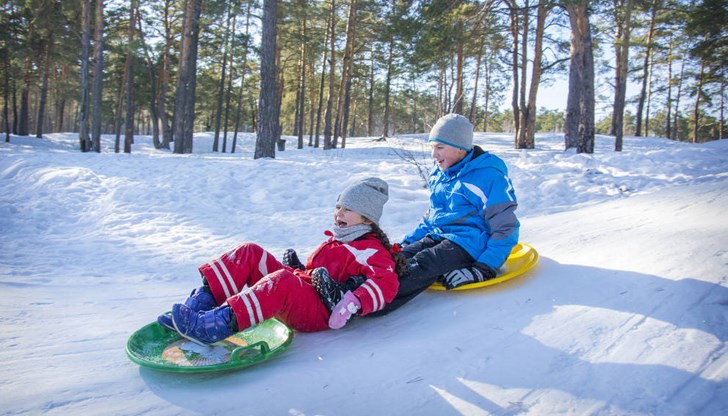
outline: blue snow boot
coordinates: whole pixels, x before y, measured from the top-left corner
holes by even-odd
[[[205,311],[213,309],[217,306],[216,302],[210,291],[209,286],[201,286],[200,288],[194,289],[184,303],[189,308],[195,311]],[[172,320],[171,312],[167,312],[158,316],[157,322],[161,325],[171,330],[175,330]]]
[[[184,337],[200,344],[207,345],[220,341],[230,336],[237,331],[237,326],[232,309],[227,305],[222,306],[208,311],[195,311],[185,305],[179,304],[174,304],[172,311],[172,318],[175,329]]]

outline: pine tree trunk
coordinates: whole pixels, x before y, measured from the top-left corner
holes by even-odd
[[[101,148],[101,125],[103,78],[103,54],[104,44],[103,40],[104,24],[104,0],[96,0],[96,22],[94,38],[94,59],[95,63],[94,70],[94,77],[92,87],[93,112],[92,117],[92,144],[94,152],[100,152]]]
[[[3,79],[4,86],[3,91],[3,129],[5,132],[5,142],[10,142],[11,127],[9,120],[10,87],[10,75],[9,71],[10,63],[10,59],[8,54],[4,53],[2,57],[3,71],[4,74]]]
[[[642,135],[642,121],[647,92],[647,85],[649,80],[650,64],[650,57],[652,53],[654,30],[657,11],[657,5],[655,0],[653,0],[650,6],[652,11],[647,40],[647,47],[643,63],[643,76],[641,89],[639,97],[638,106],[636,117],[636,136],[641,137]]]
[[[644,130],[645,136],[650,136],[650,112],[652,93],[652,70],[654,67],[654,53],[650,53],[650,58],[648,75],[647,92],[645,114],[644,118],[645,122]]]
[[[294,133],[297,137],[297,148],[302,149],[304,145],[305,106],[306,92],[306,71],[307,65],[305,57],[306,53],[307,20],[306,11],[306,4],[305,0],[298,0],[298,9],[302,13],[299,31],[300,39],[299,49],[298,72],[298,81],[296,99],[294,125]]]
[[[519,92],[519,78],[520,78],[518,70],[519,66],[518,55],[519,57],[519,12],[514,2],[508,1],[509,6],[510,24],[510,30],[512,38],[511,43],[512,47],[511,66],[512,64],[513,89],[511,99],[512,114],[515,134],[516,132],[514,147],[518,147],[517,135],[520,130],[520,119],[521,119],[518,102]]]
[[[624,115],[626,96],[631,28],[631,15],[633,4],[631,0],[621,0],[614,10],[616,27],[615,38],[615,57],[616,61],[615,76],[615,91],[611,129],[611,134],[615,136],[615,151],[622,151],[623,141]]]
[[[388,55],[387,62],[387,70],[385,87],[384,108],[383,131],[382,137],[389,137],[390,111],[390,92],[393,73],[393,57],[394,41],[394,37],[390,34]]]
[[[45,112],[47,104],[48,89],[50,68],[51,63],[50,60],[53,41],[52,37],[45,43],[42,63],[43,73],[39,104],[36,122],[36,138],[42,138],[44,130]]]
[[[227,150],[227,141],[230,113],[230,103],[232,92],[232,84],[234,76],[234,58],[235,38],[233,35],[230,41],[229,66],[229,71],[225,93],[225,100],[223,126],[223,142],[222,151],[224,154]],[[232,28],[232,34],[236,33],[236,19],[233,17]]]
[[[170,52],[172,40],[170,19],[169,18],[170,5],[173,0],[166,0],[163,11],[164,15],[163,21],[164,33],[164,37],[165,41],[161,58],[160,79],[160,84],[157,101],[159,118],[160,118],[162,138],[160,148],[166,149],[170,149],[170,144],[173,140],[173,131],[167,111],[167,95],[169,90]]]
[[[476,120],[476,116],[478,89],[480,79],[481,65],[483,52],[484,42],[485,37],[481,35],[476,59],[476,65],[475,74],[473,82],[474,87],[468,117],[470,121],[474,126],[477,125]]]
[[[693,107],[693,124],[692,143],[699,143],[699,125],[700,107],[700,103],[702,99],[702,91],[704,82],[705,74],[705,70],[704,61],[701,59],[696,89],[696,96]]]
[[[235,118],[233,140],[231,149],[231,153],[235,153],[237,142],[237,137],[240,125],[242,106],[242,99],[245,86],[245,81],[247,70],[248,45],[246,42],[243,58],[241,76],[241,82],[236,105],[236,116]],[[245,39],[248,39],[250,29],[251,5],[249,4],[246,12]]]
[[[339,137],[342,137],[342,148],[344,147],[346,132],[346,128],[348,124],[348,107],[350,103],[351,85],[351,76],[353,63],[354,43],[356,34],[357,12],[357,4],[356,0],[350,0],[349,11],[346,32],[346,41],[342,65],[341,81],[339,90],[334,139],[334,146],[335,148]]]
[[[12,80],[12,88],[11,86],[12,94],[11,92],[12,100],[13,117],[12,132],[14,134],[18,134],[18,128],[19,118],[17,98],[17,83],[14,77]]]
[[[516,129],[516,149],[526,148],[526,136],[528,112],[526,101],[526,90],[528,59],[528,50],[530,22],[530,18],[529,14],[530,6],[527,0],[522,10],[521,37],[521,46],[520,55],[521,59],[520,66],[520,84],[518,88],[519,94],[518,104],[519,108],[518,117],[518,129]]]
[[[313,141],[315,124],[316,104],[316,95],[317,89],[312,87],[313,88],[308,88],[308,97],[309,107],[308,116],[309,114],[308,127],[309,135],[308,146],[313,146]],[[314,63],[311,62],[307,64],[308,66],[308,71],[306,71],[310,74],[310,78],[311,84],[315,84],[315,74],[316,72],[313,67]]]
[[[464,56],[464,41],[460,38],[456,44],[456,68],[455,89],[456,87],[455,99],[453,108],[453,112],[462,115],[464,114],[464,82],[463,78]],[[456,33],[462,34],[463,28],[462,22],[459,19],[456,26]]]
[[[525,131],[524,140],[522,144],[525,149],[535,149],[536,109],[537,95],[542,73],[543,41],[546,19],[551,8],[545,0],[540,0],[537,15],[536,34],[532,72],[529,93],[526,108],[526,116],[524,117],[525,127]]]
[[[320,137],[319,139],[321,124],[321,120],[323,108],[323,102],[325,81],[325,77],[328,59],[328,48],[324,47],[321,68],[321,76],[319,90],[319,96],[317,110],[315,132],[315,138],[314,147],[318,148],[320,144]],[[331,25],[328,21],[327,24],[324,39],[324,44],[328,42],[329,32]],[[329,14],[329,19],[333,19],[333,14]]]
[[[566,7],[571,27],[571,55],[569,69],[569,86],[567,102],[567,110],[565,128],[565,149],[576,148],[578,153],[593,153],[594,147],[594,109],[595,105],[594,90],[594,71],[591,34],[588,11],[588,1],[580,0]]]
[[[681,69],[677,89],[675,103],[675,111],[673,123],[673,136],[671,137],[674,141],[678,139],[679,125],[678,125],[680,110],[679,112],[679,107],[681,95],[685,64],[684,58],[681,63]]]
[[[300,55],[298,67],[298,83],[297,87],[294,128],[294,132],[297,136],[297,149],[303,149],[304,143],[304,117],[305,109],[306,87],[306,66],[305,55],[306,51],[305,44],[305,35],[306,31],[305,16],[302,20],[302,37],[299,50]]]
[[[333,148],[332,131],[333,127],[332,125],[333,111],[335,67],[336,63],[335,56],[335,37],[336,17],[335,0],[331,0],[331,17],[329,33],[329,45],[330,51],[329,72],[328,95],[324,118],[324,151]]]
[[[139,34],[144,53],[147,72],[150,80],[149,85],[150,90],[149,99],[149,116],[152,127],[152,141],[155,149],[159,149],[163,147],[160,141],[160,137],[159,120],[157,100],[157,83],[156,74],[154,70],[154,64],[148,50],[146,40],[142,26],[142,20],[140,17],[137,21]],[[139,3],[137,3],[137,16],[141,16],[139,8]]]
[[[202,0],[185,0],[185,12],[177,87],[175,95],[175,106],[173,126],[174,138],[174,152],[179,154],[192,153],[195,98],[196,90],[196,67],[199,32],[199,22]]]
[[[80,151],[85,152],[91,150],[89,143],[88,119],[89,107],[89,87],[88,78],[89,70],[90,36],[90,0],[82,0],[82,29],[81,52],[81,60],[80,77],[81,89],[79,129],[79,139]]]
[[[120,140],[122,121],[122,116],[124,100],[125,90],[125,84],[126,74],[124,74],[124,77],[119,87],[118,99],[116,108],[114,129],[115,137],[115,142],[114,149],[115,153],[120,153]]]
[[[222,46],[223,52],[221,63],[221,74],[218,83],[218,89],[215,116],[215,128],[212,152],[219,152],[219,139],[223,109],[223,102],[225,85],[227,78],[227,61],[230,32],[230,28],[232,15],[229,3],[225,2],[227,9],[227,20],[225,28],[225,32]]]
[[[372,50],[370,60],[369,86],[367,102],[367,136],[370,137],[373,135],[374,111],[374,98],[375,80],[374,73],[375,75],[374,66],[374,50]]]
[[[124,153],[131,153],[131,146],[133,142],[134,130],[134,115],[135,111],[134,100],[134,90],[133,86],[134,80],[134,53],[133,49],[136,21],[136,0],[132,0],[131,6],[128,39],[129,47],[125,68],[127,74],[126,81],[126,113],[125,130]]]
[[[669,47],[667,55],[668,64],[667,85],[666,111],[665,128],[665,136],[669,138],[672,136],[671,128],[672,128],[671,118],[672,106],[672,76],[673,78],[672,69],[672,48],[673,46],[671,38],[669,42]]]
[[[725,92],[726,80],[724,77],[721,82],[720,94],[719,117],[719,140],[723,140],[725,138],[724,131],[724,122],[725,96]]]
[[[65,85],[68,80],[68,74],[67,65],[63,65],[61,69],[60,78],[59,77],[60,83],[57,83],[54,96],[55,94],[54,110],[56,131],[60,132],[64,131],[65,113],[65,108],[66,100],[63,93],[64,89],[59,85],[61,84]]]
[[[263,0],[263,19],[261,43],[261,86],[259,104],[259,118],[257,136],[254,157],[255,159],[267,157],[275,158],[275,146],[280,137],[279,122],[279,113],[280,109],[278,99],[279,94],[278,81],[278,72],[276,67],[277,31],[277,0]]]
[[[488,60],[485,67],[485,74],[484,103],[483,128],[484,133],[489,131],[489,120],[490,122],[489,114],[490,96],[491,84],[490,86],[491,78],[491,64]]]

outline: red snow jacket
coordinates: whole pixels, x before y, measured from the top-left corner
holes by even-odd
[[[368,279],[352,293],[361,301],[362,308],[359,314],[364,315],[380,310],[394,299],[399,286],[398,276],[395,272],[395,262],[391,255],[373,233],[367,234],[352,242],[345,243],[332,239],[331,232],[326,231],[330,238],[316,249],[307,260],[306,271],[296,271],[301,278],[307,281],[311,281],[310,274],[313,269],[324,266],[333,280],[342,283],[346,282],[351,276],[363,275]]]

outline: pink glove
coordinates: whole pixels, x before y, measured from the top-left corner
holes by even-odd
[[[359,300],[351,291],[347,291],[339,302],[334,306],[328,324],[331,329],[339,329],[343,327],[351,317],[354,314],[361,309],[361,304]]]

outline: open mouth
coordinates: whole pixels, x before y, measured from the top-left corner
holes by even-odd
[[[348,223],[344,221],[336,221],[336,225],[341,228],[347,227]]]

